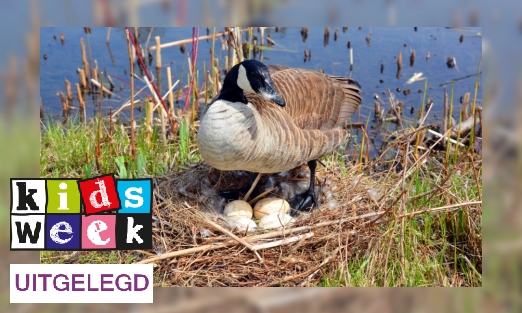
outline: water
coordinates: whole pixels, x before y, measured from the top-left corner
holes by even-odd
[[[367,118],[373,119],[374,94],[378,94],[388,110],[388,89],[392,92],[397,100],[404,102],[404,116],[415,120],[422,101],[423,80],[409,85],[405,83],[415,72],[421,72],[428,80],[428,90],[426,99],[431,98],[434,104],[429,120],[437,122],[442,113],[443,97],[442,84],[453,79],[476,74],[482,48],[482,37],[476,35],[482,32],[480,28],[453,29],[443,28],[393,28],[362,28],[350,27],[345,33],[339,26],[338,39],[334,40],[335,28],[331,28],[328,44],[324,43],[324,28],[309,28],[307,40],[303,42],[299,28],[280,28],[277,33],[274,28],[266,29],[265,35],[269,35],[278,44],[263,52],[263,62],[324,71],[328,74],[349,76],[359,82],[364,92],[361,115],[351,119],[366,122]],[[111,30],[110,44],[106,45],[107,28],[92,28],[92,32],[88,37],[82,28],[41,28],[41,59],[40,84],[42,101],[46,115],[58,116],[62,110],[60,100],[56,93],[60,90],[65,91],[64,78],[74,84],[78,82],[77,68],[82,68],[80,38],[84,38],[91,48],[93,60],[97,60],[99,69],[112,76],[116,86],[114,93],[120,97],[105,98],[103,102],[103,113],[107,114],[110,106],[114,110],[118,109],[130,95],[128,82],[129,62],[124,28],[115,28]],[[182,54],[178,46],[162,49],[163,75],[162,95],[167,90],[166,65],[171,67],[174,82],[180,78],[184,86],[187,81],[188,65],[187,61],[191,48],[190,42],[186,47],[186,52]],[[153,28],[149,45],[154,45],[154,36],[160,36],[162,43],[191,38],[193,28]],[[198,68],[200,72],[200,87],[203,80],[203,63],[209,64],[212,40],[202,40],[199,44]],[[475,80],[475,76],[455,82],[455,94],[454,103],[458,105],[460,97],[469,91],[473,97]],[[87,113],[90,117],[96,114],[99,100],[92,95],[86,98]],[[224,57],[229,53],[221,48],[221,36],[216,41],[216,57],[220,58],[220,66],[224,65]],[[140,43],[145,44],[151,28],[140,28]],[[354,68],[350,74],[348,40],[353,48]],[[397,54],[402,51],[403,67],[397,79]],[[451,69],[446,66],[447,57],[455,57],[457,66]],[[304,49],[311,49],[312,55],[310,61],[304,62]],[[411,67],[409,58],[412,48],[416,53],[415,63]],[[156,75],[155,59],[149,67],[151,74]],[[412,90],[409,95],[397,92],[397,88]],[[477,97],[481,105],[482,89],[480,84]],[[120,118],[125,119],[130,116],[129,111],[124,111]],[[145,84],[136,80],[136,88],[140,90]],[[62,32],[65,36],[65,43],[61,45],[59,37]],[[454,119],[459,120],[458,109],[454,109]],[[206,28],[202,27],[199,35],[206,35]],[[370,46],[365,38],[371,32]],[[410,115],[411,107],[415,108],[414,115]],[[139,117],[143,114],[137,110],[135,115]],[[461,35],[465,36],[463,43],[459,40]],[[427,61],[426,56],[429,51],[431,58]],[[76,98],[73,106],[79,107]],[[382,62],[385,71],[380,72]],[[45,53],[48,60],[42,60]],[[260,37],[257,29],[253,32]],[[154,57],[156,51],[150,51]],[[121,84],[123,91],[118,91]],[[448,94],[451,87],[448,83]],[[218,33],[224,29],[218,28]]]

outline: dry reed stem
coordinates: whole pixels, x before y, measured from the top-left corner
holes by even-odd
[[[176,117],[176,113],[174,107],[174,95],[172,91],[171,91],[173,88],[172,82],[172,78],[171,69],[169,65],[167,68],[167,77],[169,92],[170,90],[168,97],[169,97],[170,113],[171,117]]]
[[[131,148],[130,146],[132,160],[135,160],[136,153],[135,144],[135,130],[134,107],[135,102],[134,98],[135,94],[134,93],[134,73],[135,73],[131,42],[129,29],[126,29],[126,34],[128,53],[130,65],[130,92],[131,118],[130,123],[131,121]]]
[[[102,89],[102,93],[101,91],[100,94],[105,93],[109,94],[118,98],[120,98],[122,97],[116,94],[115,94],[108,89],[104,86],[102,88],[102,84],[93,78],[91,81],[94,85],[101,89]]]
[[[305,234],[287,238],[280,240],[275,241],[262,244],[257,244],[259,245],[252,246],[251,250],[257,250],[271,248],[279,246],[288,244],[299,241],[303,239],[308,239],[314,236],[314,232],[310,232]]]
[[[77,82],[75,85],[76,86],[76,90],[78,95],[78,99],[81,111],[82,110],[85,108],[85,103],[84,103],[81,91],[80,86]]]
[[[251,206],[253,205],[259,200],[268,194],[276,190],[277,188],[278,187],[274,187],[272,188],[267,190],[260,194],[256,197],[248,202]]]
[[[158,36],[155,37],[156,49],[156,67],[157,69],[161,69],[162,65],[161,54],[161,50],[160,37]]]
[[[261,177],[261,173],[258,173],[258,174],[249,190],[245,196],[244,195],[243,201],[246,201],[249,197],[258,183]]]
[[[83,71],[84,76],[84,78],[85,84],[89,79],[89,77],[88,76],[90,72],[89,64],[87,60],[87,56],[86,52],[85,43],[83,38],[80,39],[81,47],[81,51],[83,67],[84,73]],[[88,84],[84,87],[89,88]]]
[[[58,94],[60,98],[62,107],[63,112],[64,111],[66,111],[69,107],[65,94],[61,91],[59,91]]]
[[[65,83],[67,95],[68,103],[69,101],[69,106],[73,105],[72,104],[73,96],[70,82],[66,79],[65,78]]]
[[[252,245],[243,240],[224,228],[219,225],[208,219],[204,219],[205,222],[209,225],[217,230],[218,230],[232,238],[243,245],[254,253],[260,262],[261,263],[263,263],[263,259],[261,257],[255,250]]]
[[[85,75],[85,71],[82,69],[77,68],[79,69],[77,69],[79,76],[79,81],[82,88],[88,88],[87,83]]]
[[[193,38],[188,38],[190,39],[185,39],[172,42],[166,43],[160,45],[160,48],[166,48],[181,45],[181,44],[192,43]],[[213,38],[214,35],[219,36],[224,34],[228,34],[228,31],[223,31],[225,32],[216,33],[213,35],[208,35],[200,36],[196,39],[203,40]],[[151,46],[150,45],[149,50],[156,50],[156,46]],[[241,32],[248,31],[248,29],[241,29]]]

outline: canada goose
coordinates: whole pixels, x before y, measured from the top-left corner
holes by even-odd
[[[310,186],[307,191],[290,199],[289,202],[293,209],[302,211],[313,205],[317,206],[314,183],[316,160],[325,154],[332,152],[347,141],[349,137],[349,131],[342,129],[342,125],[347,121],[360,105],[362,99],[359,93],[360,85],[349,78],[327,75],[312,70],[291,68],[278,65],[267,65],[255,60],[246,60],[236,65],[227,73],[220,93],[203,111],[197,136],[199,150],[204,160],[212,166],[220,170],[241,170],[260,173],[276,173],[292,169],[306,162],[310,170]]]

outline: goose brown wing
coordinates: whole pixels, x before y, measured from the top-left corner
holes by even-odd
[[[286,103],[285,110],[299,128],[304,129],[318,129],[322,131],[326,131],[340,126],[352,116],[359,106],[362,99],[359,93],[360,88],[359,84],[348,78],[336,76],[330,76],[315,71],[304,69],[281,68],[272,66],[269,67],[276,90],[282,95]]]
[[[274,73],[278,72],[278,71],[290,69],[289,67],[281,65],[270,65],[266,66],[268,67],[270,75],[274,75]]]

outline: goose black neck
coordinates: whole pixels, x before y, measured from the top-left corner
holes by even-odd
[[[239,102],[246,104],[249,103],[244,95],[243,90],[236,86],[237,87],[230,86],[226,86],[224,85],[218,97],[218,99],[236,103]]]
[[[246,104],[248,103],[243,91],[237,84],[238,74],[238,67],[236,64],[227,74],[224,80],[223,86],[219,95],[217,99],[225,100],[231,102],[240,102]]]

